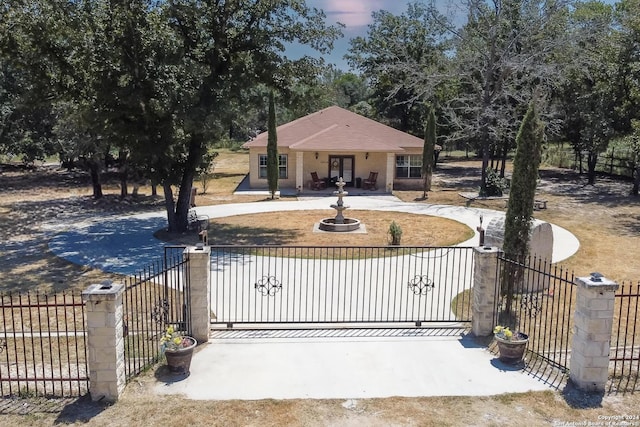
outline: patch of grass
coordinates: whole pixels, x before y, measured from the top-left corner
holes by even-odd
[[[211,220],[209,238],[209,245],[242,245],[249,246],[272,245],[333,247],[342,246],[373,247],[387,246],[389,242],[388,234],[389,224],[394,221],[408,231],[403,234],[402,244],[408,246],[451,246],[467,240],[473,236],[473,231],[465,225],[453,220],[437,217],[396,212],[362,211],[347,211],[347,216],[360,219],[366,229],[366,233],[342,233],[314,232],[314,226],[321,218],[332,217],[329,211],[290,211],[240,215]],[[156,232],[156,237],[176,244],[196,244],[198,236],[194,233],[172,235],[164,231]],[[370,251],[342,251],[339,256],[360,258],[374,256],[380,249],[374,249]]]
[[[456,318],[471,318],[472,303],[473,293],[473,288],[463,291],[455,296],[451,303],[451,308]]]

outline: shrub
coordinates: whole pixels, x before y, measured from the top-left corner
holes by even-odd
[[[493,196],[503,196],[503,191],[507,189],[508,185],[506,179],[500,177],[497,172],[490,167],[486,169],[486,187],[485,194],[479,194],[484,197]]]

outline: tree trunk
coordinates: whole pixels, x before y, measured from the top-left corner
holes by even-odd
[[[480,195],[485,195],[487,191],[487,169],[489,165],[490,155],[489,157],[489,152],[487,149],[483,150],[482,161],[481,186]]]
[[[100,171],[100,162],[93,159],[87,159],[87,164],[90,172],[91,182],[92,180],[93,195],[94,199],[99,199],[103,197],[103,194],[101,186]]]
[[[505,177],[506,165],[507,158],[508,152],[509,151],[506,142],[503,146],[501,159],[500,172],[500,177],[503,178]]]
[[[119,167],[120,186],[121,188],[120,194],[120,198],[123,199],[127,197],[128,193],[128,169],[127,152],[123,150],[120,150],[118,159]]]
[[[480,118],[481,124],[480,135],[481,139],[482,157],[482,168],[480,193],[481,197],[487,193],[487,167],[489,166],[491,145],[489,139],[489,127],[491,120],[489,117],[489,112],[492,102],[492,92],[495,85],[495,68],[496,59],[495,38],[491,42],[491,48],[488,54],[488,63],[483,78],[482,110]]]
[[[173,198],[173,191],[169,183],[163,183],[163,188],[165,201],[165,205],[167,213],[168,230],[171,232],[173,229],[172,225],[175,224],[175,204]]]
[[[188,154],[179,188],[177,203],[173,204],[173,196],[171,192],[171,200],[167,200],[167,188],[168,184],[163,184],[165,192],[165,201],[168,216],[169,232],[183,232],[187,231],[188,225],[188,214],[190,207],[191,190],[197,166],[201,162],[204,151],[202,140],[200,135],[193,135],[190,142]]]
[[[588,181],[588,185],[593,185],[595,184],[596,176],[596,165],[598,156],[597,153],[595,153],[589,152],[587,161],[588,165],[587,164],[588,169],[587,173]]]
[[[639,195],[640,187],[640,165],[635,166],[634,181],[633,186],[631,194],[634,196],[638,196]]]

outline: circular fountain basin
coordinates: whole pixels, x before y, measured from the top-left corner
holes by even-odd
[[[332,232],[344,232],[353,231],[359,229],[361,224],[360,220],[353,218],[344,218],[344,223],[340,224],[335,222],[335,218],[325,218],[321,219],[318,226],[320,230]]]

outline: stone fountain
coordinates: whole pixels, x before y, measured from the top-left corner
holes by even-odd
[[[343,197],[349,194],[344,191],[345,182],[341,176],[336,184],[338,190],[333,192],[338,198],[337,203],[330,205],[330,207],[336,209],[337,213],[334,218],[325,218],[320,220],[319,227],[320,230],[332,232],[345,232],[357,230],[360,228],[360,220],[353,218],[345,218],[342,212],[350,207],[345,205],[344,206]]]

